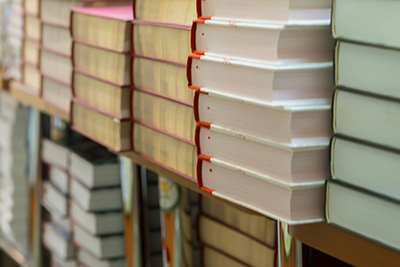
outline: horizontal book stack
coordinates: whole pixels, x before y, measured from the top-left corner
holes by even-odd
[[[73,80],[72,75],[73,70],[71,58],[73,54],[72,46],[73,40],[71,36],[71,9],[75,7],[112,6],[124,4],[124,0],[120,1],[97,0],[93,1],[77,0],[79,1],[57,0],[41,0],[41,12],[42,32],[40,62],[40,68],[42,76],[42,96],[44,100],[52,104],[65,112],[69,113],[71,108],[72,89],[71,89]],[[125,3],[130,3],[127,0]]]
[[[87,139],[80,138],[73,141],[69,148],[58,145],[48,140],[43,140],[42,149],[43,160],[48,164],[48,173],[49,181],[44,182],[42,200],[43,204],[51,214],[51,222],[46,223],[44,229],[44,244],[52,252],[52,261],[74,264],[80,262],[86,266],[98,266],[110,264],[112,266],[123,266],[125,262],[125,254],[123,236],[123,230],[122,200],[120,184],[119,165],[116,156],[107,151],[107,149]],[[56,245],[59,243],[65,244],[62,246]]]
[[[202,266],[233,266],[237,267],[258,266],[271,267],[276,266],[276,251],[277,247],[276,242],[277,238],[276,233],[276,221],[269,219],[266,217],[241,211],[236,208],[220,202],[205,197],[201,197],[200,204],[200,214],[198,218],[198,237],[202,247]]]
[[[400,130],[400,79],[398,74],[400,54],[400,38],[392,32],[400,20],[398,13],[400,9],[400,3],[395,1],[374,1],[337,0],[333,2],[332,32],[337,40],[335,54],[335,78],[336,88],[333,101],[333,125],[335,136],[332,141],[331,152],[331,167],[332,179],[327,186],[326,217],[328,222],[384,244],[385,245],[400,250],[400,235],[398,231],[393,231],[400,222],[400,185],[398,177],[400,171],[398,162],[400,158],[400,143],[398,137]]]
[[[196,4],[194,0],[167,0],[162,2],[153,0],[135,0],[134,5],[134,14],[132,42],[132,82],[133,88],[132,105],[133,133],[132,131],[133,150],[144,157],[176,172],[192,180],[196,178],[195,171],[196,156],[195,151],[194,137],[195,125],[192,106],[193,92],[187,91],[186,70],[187,57],[190,53],[190,31],[192,20],[196,18],[195,9]]]
[[[2,92],[0,95],[0,159],[0,227],[2,237],[9,241],[24,255],[28,255],[29,239],[29,186],[28,179],[29,161],[28,134],[29,108],[21,105],[16,102],[6,93]]]
[[[197,8],[199,18],[193,23],[191,41],[192,54],[188,58],[187,75],[189,86],[194,92],[194,113],[197,124],[195,140],[198,154],[197,177],[200,188],[215,195],[287,223],[301,223],[322,221],[324,216],[325,180],[329,178],[328,150],[331,128],[332,62],[333,41],[329,30],[331,0],[305,1],[300,5],[295,1],[278,2],[274,1],[229,1],[217,1],[198,1]]]
[[[130,77],[131,71],[130,40],[133,15],[131,6],[122,6],[120,7],[103,7],[93,8],[87,7],[73,8],[71,19],[71,30],[73,42],[72,48],[73,74],[72,84],[73,98],[71,124],[73,129],[115,151],[125,151],[131,149],[131,123],[130,119],[131,83]]]
[[[32,93],[36,95],[40,94],[41,86],[41,77],[39,67],[39,61],[41,33],[41,24],[39,16],[40,10],[40,4],[41,0],[27,0],[23,1],[24,5],[24,27],[23,52],[23,65],[22,74],[23,82],[28,90]]]

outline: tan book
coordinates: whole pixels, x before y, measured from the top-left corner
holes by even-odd
[[[111,149],[115,151],[125,151],[131,149],[131,120],[118,120],[90,108],[79,102],[79,100],[74,99],[72,106],[72,118],[71,120],[72,128],[86,136]]]
[[[74,88],[74,94],[76,98],[90,106],[119,119],[128,118],[131,116],[131,87],[129,86],[120,87],[91,77],[74,70],[73,86]]]
[[[23,70],[22,77],[23,81],[29,88],[31,92],[35,94],[39,94],[40,93],[41,85],[41,75],[37,65],[25,63],[24,65],[23,63]]]
[[[214,249],[208,246],[202,246],[202,253],[201,251],[202,256],[201,261],[202,259],[202,265],[200,266],[207,267],[221,266],[238,267],[248,267],[251,265],[246,264],[235,259],[220,251]]]
[[[196,148],[193,143],[174,137],[156,129],[134,122],[133,133],[133,143],[134,151],[161,165],[181,174],[182,174],[191,179],[196,179],[195,168],[197,159]]]
[[[70,29],[67,27],[50,24],[43,23],[42,28],[42,45],[47,48],[59,53],[66,55],[71,56],[72,43],[72,39],[70,33]]]
[[[51,78],[43,76],[42,79],[42,96],[44,100],[64,111],[69,113],[71,106],[72,91],[70,86],[68,84],[62,83]]]
[[[194,91],[187,88],[186,71],[186,64],[178,64],[166,61],[136,56],[134,56],[132,68],[132,74],[134,87],[175,99],[190,104],[194,103],[193,102]]]
[[[21,1],[23,2],[25,14],[28,14],[34,16],[39,16],[40,4],[40,0],[30,0],[28,1]],[[13,0],[12,2],[14,2]]]
[[[190,41],[190,26],[179,26],[171,27],[173,26],[159,23],[151,23],[138,20],[133,20],[133,50],[135,55],[143,56],[177,62],[184,64],[186,64],[188,56],[191,52]]]
[[[194,143],[194,138],[196,126],[193,114],[193,110],[192,106],[172,99],[168,99],[142,90],[134,90],[132,104],[133,102],[133,113],[134,119],[161,130],[185,139]]]
[[[74,42],[73,49],[73,56],[74,68],[88,75],[96,77],[104,81],[120,86],[128,85],[131,83],[130,76],[131,71],[130,66],[131,57],[130,54],[114,52],[115,51],[101,49],[96,47],[77,42]]]
[[[200,241],[207,245],[224,253],[234,258],[251,266],[275,267],[275,249],[269,247],[255,239],[235,230],[228,226],[203,215],[200,215],[198,222],[198,228]]]
[[[214,200],[210,198],[202,196],[200,204],[201,212],[206,215],[239,231],[261,242],[270,247],[275,247],[277,238],[276,235],[276,221],[256,213],[243,211],[219,201]]]
[[[39,41],[41,38],[41,23],[39,18],[38,17],[29,15],[25,15],[24,31],[25,37],[35,40]]]
[[[40,55],[40,63],[41,71],[44,75],[49,77],[62,83],[71,84],[72,70],[72,63],[70,57],[50,50],[47,48],[42,47]]]
[[[152,0],[136,0],[134,7],[135,18],[141,20],[157,22],[166,23],[187,25],[191,26],[193,20],[197,18],[196,7],[196,0],[168,0],[164,1]]]
[[[24,39],[23,43],[23,57],[25,62],[28,62],[32,64],[37,65],[39,64],[39,49],[40,45],[39,42],[31,40],[32,39]]]

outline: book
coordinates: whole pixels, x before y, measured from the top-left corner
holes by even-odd
[[[71,82],[72,74],[72,65],[70,57],[67,55],[62,54],[58,52],[52,51],[47,48],[42,46],[40,56],[40,69],[43,75],[51,78],[62,83],[70,86]]]
[[[69,210],[68,197],[65,195],[60,191],[53,185],[48,181],[43,182],[43,183],[41,195],[43,205],[52,213],[53,213],[63,218],[69,215]]]
[[[89,106],[96,108],[113,117],[120,119],[125,119],[131,117],[131,90],[130,86],[121,87],[93,78],[75,70],[73,76],[73,89],[75,97]]]
[[[133,17],[132,6],[120,6],[118,7],[77,7],[72,9],[71,18],[71,34],[73,39],[80,42],[95,45],[95,46],[111,50],[122,52],[130,51],[131,29]]]
[[[22,67],[22,80],[25,84],[27,89],[33,94],[37,95],[40,93],[41,83],[41,79],[40,70],[39,70],[37,65],[29,63],[30,62],[24,62],[23,66]]]
[[[83,249],[79,249],[77,253],[77,258],[81,264],[82,264],[86,266],[107,267],[124,267],[128,265],[126,265],[126,261],[124,258],[120,258],[110,259],[100,260],[94,256],[89,252]]]
[[[70,217],[61,217],[56,214],[52,213],[49,213],[50,218],[49,221],[53,224],[60,228],[65,232],[71,234],[73,230],[73,225]]]
[[[50,258],[51,256],[50,264],[51,262],[51,266],[56,267],[77,267],[79,266],[77,262],[73,259],[65,260],[61,258],[55,253],[51,253]]]
[[[151,58],[142,57],[135,55],[132,62],[132,75],[134,88],[137,88],[153,92],[160,95],[178,100],[193,105],[194,90],[187,90],[186,69],[186,64],[180,64],[167,61],[153,59]]]
[[[38,16],[39,14],[40,4],[40,0],[32,0],[30,1],[23,1],[23,8],[25,13],[34,16]]]
[[[130,72],[131,74],[130,65],[131,57],[129,54],[116,52],[111,50],[107,50],[75,41],[73,44],[72,59],[74,63],[74,69],[93,77],[99,77],[98,79],[108,82],[117,86],[125,86],[130,84]]]
[[[48,77],[47,75],[42,75],[42,99],[69,114],[71,108],[71,104],[72,94],[70,84],[62,82],[52,77]]]
[[[53,166],[49,165],[51,166],[48,166],[48,176],[50,181],[62,194],[67,195],[68,195],[69,191],[69,175],[66,170]]]
[[[288,102],[294,100],[306,100],[312,99],[311,103],[316,100],[327,102],[331,98],[333,86],[332,75],[332,62],[287,64],[282,65],[261,63],[225,58],[218,56],[210,56],[198,54],[191,54],[188,59],[188,82],[190,87],[195,89],[212,90],[217,93],[223,93],[231,95],[233,97],[243,98],[260,102]]]
[[[35,41],[38,42],[40,41],[41,37],[41,25],[40,20],[37,16],[25,15],[24,17],[25,21],[24,26],[24,33],[25,37]]]
[[[197,18],[196,9],[196,5],[195,1],[191,0],[173,0],[163,1],[161,5],[159,1],[154,0],[150,1],[146,0],[136,0],[134,3],[134,14],[135,19],[154,22],[173,24],[177,24],[186,25],[190,26],[195,18]]]
[[[133,23],[132,50],[134,55],[154,58],[186,64],[187,58],[191,51],[190,44],[190,26],[180,25],[174,25],[151,22],[134,19]]]
[[[61,54],[71,56],[72,46],[72,40],[70,30],[67,26],[60,26],[56,24],[48,23],[42,23],[42,45],[45,47]]]
[[[151,160],[185,176],[190,179],[196,179],[195,170],[196,159],[197,157],[195,144],[187,141],[187,140],[175,137],[150,126],[135,122],[133,128],[133,151]]]
[[[71,127],[76,131],[115,151],[125,151],[131,149],[131,121],[128,119],[123,119],[119,120],[90,108],[83,104],[77,99],[73,99],[72,108],[72,114]]]
[[[336,86],[350,88],[362,92],[371,93],[399,99],[400,95],[397,89],[400,84],[400,80],[395,69],[399,68],[398,61],[400,58],[400,54],[398,50],[380,47],[337,41],[335,51],[335,82]]]
[[[375,96],[365,95],[341,89],[336,89],[333,102],[333,127],[335,135],[342,135],[358,139],[363,141],[370,142],[383,146],[400,149],[400,142],[396,135],[400,130],[397,123],[400,112],[400,105],[398,101],[392,99],[382,98]]]
[[[89,233],[93,235],[104,235],[119,234],[124,232],[123,223],[123,215],[121,211],[113,212],[87,212],[76,203],[72,200],[70,200],[70,214],[71,220],[82,228]]]
[[[43,243],[50,251],[54,253],[60,258],[64,260],[70,259],[75,257],[75,249],[70,236],[59,228],[53,224],[49,223],[44,223],[43,228]]]
[[[200,215],[198,224],[199,230],[199,238],[201,242],[212,248],[216,248],[226,254],[237,259],[239,261],[248,263],[251,266],[275,266],[275,249],[269,247],[252,238],[241,233],[204,215]]]
[[[199,17],[211,17],[212,19],[227,20],[255,21],[259,22],[263,21],[267,22],[271,21],[285,23],[301,20],[307,20],[311,23],[315,21],[326,20],[330,19],[331,0],[315,1],[301,1],[291,0],[283,2],[254,0],[244,2],[240,0],[229,1],[227,0],[221,0],[205,1],[197,0],[197,13]]]
[[[357,187],[363,188],[394,199],[400,200],[399,193],[400,186],[398,182],[397,175],[400,171],[397,163],[400,156],[398,151],[385,149],[381,147],[368,144],[340,137],[334,137],[332,141],[331,152],[331,173],[333,179],[347,183]]]
[[[392,34],[393,26],[397,24],[399,20],[397,13],[400,7],[397,2],[389,1],[373,1],[361,2],[354,0],[349,1],[341,0],[333,0],[332,15],[332,32],[334,37],[344,40],[349,40],[366,43],[384,46],[385,47],[400,47],[400,38],[397,36]]]
[[[274,22],[262,23],[253,23],[238,21],[229,21],[200,18],[194,21],[191,33],[191,46],[192,52],[209,56],[217,55],[229,59],[240,59],[271,64],[288,64],[312,62],[328,62],[332,61],[332,51],[334,42],[332,38],[329,26],[330,21],[328,19],[324,21],[312,23],[308,21],[301,21],[290,24],[272,23]]]
[[[326,103],[311,104],[285,105],[275,105],[268,103],[249,100],[243,97],[234,97],[228,94],[220,94],[213,91],[202,91],[196,93],[194,100],[194,117],[197,122],[206,122],[209,128],[216,131],[222,131],[238,137],[245,136],[253,141],[267,142],[294,148],[298,147],[311,146],[328,145],[331,134],[331,116],[330,104]]]
[[[223,161],[242,169],[246,169],[255,174],[294,185],[298,185],[304,182],[312,182],[325,180],[330,178],[328,159],[329,141],[328,136],[323,144],[320,138],[314,141],[310,138],[306,139],[307,141],[300,144],[292,145],[276,142],[263,138],[258,138],[243,132],[239,132],[209,123],[199,122],[196,131],[196,145],[198,153],[209,156],[213,160]],[[279,127],[275,123],[273,127]],[[235,120],[239,117],[234,116]]]
[[[41,146],[42,160],[47,163],[55,166],[65,170],[68,168],[68,163],[70,151],[67,148],[47,139],[42,139]]]
[[[35,41],[25,38],[23,42],[23,50],[24,48],[23,55],[24,61],[32,63],[34,65],[38,65],[39,63],[39,43]]]
[[[71,179],[71,184],[70,195],[73,200],[86,211],[92,212],[101,211],[117,211],[122,209],[122,203],[121,188],[119,187],[100,188],[92,190],[86,187],[75,179]]]
[[[284,182],[275,178],[258,174],[249,169],[244,168],[213,158],[203,155],[199,155],[199,159],[197,165],[197,178],[199,186],[201,189],[218,197],[240,205],[269,217],[291,224],[299,224],[306,223],[323,221],[325,185],[325,181],[319,181],[305,182],[294,184]]]
[[[85,149],[80,146],[73,148],[70,154],[69,164],[69,172],[73,177],[77,179],[87,187],[90,188],[104,187],[117,186],[121,184],[120,177],[120,167],[116,155],[111,153],[105,148],[99,145],[91,145]]]
[[[147,125],[149,125],[158,129],[169,133],[183,139],[193,142],[196,125],[194,119],[192,106],[176,100],[159,96],[149,91],[135,89],[133,92],[132,106],[133,104],[133,116],[135,120]],[[147,107],[153,107],[150,109]]]
[[[243,262],[241,262],[236,259],[231,257],[226,254],[212,248],[206,245],[204,245],[203,244],[201,253],[202,255],[202,259],[201,257],[202,264],[201,266],[207,267],[218,266],[222,266],[241,267],[247,267],[251,266]]]
[[[73,235],[74,242],[77,246],[93,254],[97,258],[101,260],[104,259],[121,257],[125,255],[124,240],[123,235],[96,236],[91,235],[75,224],[74,225],[74,237]]]
[[[400,219],[398,212],[399,202],[358,188],[334,181],[330,181],[327,185],[326,214],[326,218],[328,223],[335,225],[389,247],[394,249],[399,250],[400,246],[399,239],[399,233],[391,230],[398,225]]]
[[[200,207],[201,213],[235,229],[240,232],[244,233],[247,235],[272,248],[276,246],[277,240],[276,221],[262,215],[239,209],[223,202],[214,200],[205,196],[201,196],[200,201]]]

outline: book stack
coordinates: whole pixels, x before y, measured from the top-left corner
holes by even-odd
[[[331,169],[332,179],[327,186],[326,217],[328,222],[384,244],[385,245],[400,250],[400,233],[392,230],[400,223],[400,185],[398,177],[400,171],[398,162],[400,158],[400,143],[398,137],[400,130],[400,92],[399,88],[400,80],[398,73],[400,54],[400,39],[393,31],[399,20],[400,3],[395,1],[375,1],[335,0],[333,4],[332,30],[335,38],[337,38],[335,54],[335,82],[336,86],[333,102],[333,125],[335,136],[332,141],[331,152]]]
[[[71,34],[71,9],[75,7],[111,6],[123,4],[123,1],[111,1],[103,0],[87,1],[81,0],[77,1],[57,0],[43,0],[41,4],[41,20],[43,24],[42,29],[41,59],[40,63],[40,67],[42,75],[42,93],[43,99],[69,114],[71,107],[72,90],[71,90],[73,79],[72,80],[73,64],[71,59],[73,52],[72,45],[73,41]]]
[[[14,245],[23,255],[27,255],[29,243],[29,193],[28,172],[29,168],[28,133],[29,108],[19,104],[12,99],[9,94],[2,92],[0,95],[0,127],[1,131],[0,138],[0,210],[0,222],[1,234]]]
[[[6,25],[5,23],[6,31],[6,41],[8,53],[7,58],[7,76],[16,80],[22,80],[22,73],[23,51],[24,22],[24,1],[20,0],[11,0],[9,9],[6,10]]]
[[[71,125],[73,129],[115,151],[125,151],[131,149],[131,143],[130,100],[131,96],[130,65],[131,60],[130,51],[131,22],[133,18],[132,6],[122,6],[120,7],[101,7],[95,8],[87,7],[73,8],[71,19],[71,30],[73,42],[72,49],[73,71],[73,97]]]
[[[201,197],[200,202],[200,214],[198,218],[198,237],[202,247],[202,266],[233,266],[237,267],[254,266],[275,266],[276,258],[277,241],[276,221],[260,215],[241,211],[234,207],[206,197]]]
[[[195,151],[194,136],[195,125],[192,106],[193,93],[187,90],[186,72],[185,72],[187,57],[190,52],[190,31],[192,20],[196,18],[195,8],[196,4],[194,0],[170,0],[161,2],[154,0],[135,0],[134,5],[134,14],[132,42],[132,81],[133,91],[132,102],[133,108],[132,113],[133,125],[132,138],[134,151],[147,159],[170,169],[190,179],[196,179],[195,170],[196,155]]]
[[[43,240],[45,245],[52,253],[52,261],[74,264],[79,261],[88,266],[100,266],[100,264],[125,264],[125,254],[123,238],[122,205],[122,200],[120,184],[119,167],[116,156],[107,151],[107,149],[89,140],[81,138],[73,141],[69,148],[56,144],[49,140],[43,140],[42,147],[42,154],[43,160],[48,166],[48,174],[49,180],[44,182],[42,198],[42,202],[51,215],[51,222],[45,223]],[[76,252],[75,245],[79,248]],[[60,243],[64,246],[56,245]]]
[[[333,88],[331,59],[333,44],[329,28],[331,0],[314,2],[306,1],[301,5],[289,0],[284,5],[275,1],[230,1],[228,5],[220,1],[198,1],[197,10],[199,17],[192,26],[191,46],[193,54],[189,56],[187,72],[189,87],[195,91],[194,102],[194,113],[197,124],[195,140],[198,154],[197,177],[200,188],[215,195],[287,223],[301,223],[322,221],[324,216],[325,180],[329,178],[328,149],[331,132],[331,119],[330,102]]]

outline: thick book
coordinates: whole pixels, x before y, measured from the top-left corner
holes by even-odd
[[[25,62],[29,62],[33,64],[31,65],[39,65],[39,54],[40,50],[39,49],[40,45],[39,42],[35,41],[30,40],[32,39],[24,38],[23,43],[23,58]]]
[[[272,21],[284,23],[295,21],[304,20],[310,21],[311,24],[315,21],[330,21],[331,0],[310,1],[296,0],[275,1],[273,0],[250,0],[246,1],[238,0],[213,0],[207,1],[197,0],[197,12],[199,17],[211,17],[212,19],[227,20],[253,21],[262,22]]]
[[[400,133],[400,104],[399,100],[392,99],[358,93],[338,88],[337,87],[333,100],[333,128],[335,134],[349,137],[396,149],[400,149],[400,140],[398,136]]]
[[[49,165],[48,168],[48,177],[51,183],[60,191],[65,195],[69,195],[69,180],[70,180],[68,172],[64,169],[58,168],[59,167]]]
[[[311,99],[319,101],[327,101],[331,99],[333,86],[332,74],[333,70],[331,62],[319,63],[282,64],[282,65],[253,62],[226,58],[218,56],[210,56],[199,54],[193,54],[189,56],[187,64],[187,77],[190,88],[212,89],[214,92],[228,94],[234,97],[241,97],[257,101],[273,102]]]
[[[125,255],[124,240],[124,235],[113,235],[95,236],[88,233],[77,225],[74,223],[74,231],[73,240],[76,245],[80,248],[84,249],[91,253],[97,258],[101,260],[103,259],[116,258],[122,257]]]
[[[122,209],[122,195],[120,186],[116,187],[103,188],[93,189],[92,190],[86,187],[75,179],[71,179],[70,195],[72,199],[86,211],[90,212],[109,211],[118,211]]]
[[[41,73],[45,76],[49,77],[59,82],[71,86],[72,70],[72,63],[69,55],[66,55],[59,52],[54,51],[46,47],[42,46],[40,53],[40,67]]]
[[[116,186],[120,185],[120,166],[117,157],[105,148],[99,145],[94,145],[82,150],[81,147],[75,147],[70,154],[70,158],[69,173],[89,188]]]
[[[154,22],[162,23],[177,24],[190,26],[193,20],[197,18],[196,9],[196,2],[193,0],[167,0],[162,2],[162,4],[157,0],[136,0],[133,5],[134,11],[134,15],[135,19]]]
[[[397,71],[400,67],[400,51],[396,49],[346,42],[339,41],[336,43],[335,56],[335,82],[336,86],[350,88],[361,92],[372,93],[388,97],[400,99],[400,93],[398,89],[400,85],[400,78]]]
[[[246,263],[251,266],[256,266],[271,267],[275,266],[275,256],[276,252],[274,248],[269,247],[255,239],[235,230],[230,227],[212,219],[204,215],[200,215],[198,219],[198,228],[199,238],[201,242],[210,247],[218,250],[241,262]]]
[[[23,6],[25,14],[28,14],[32,16],[39,16],[40,6],[40,0],[33,0],[29,1],[20,1],[23,2]]]
[[[333,0],[332,13],[332,31],[335,38],[373,44],[388,47],[393,47],[400,48],[400,37],[392,32],[395,30],[395,25],[399,25],[400,21],[398,14],[400,10],[400,3],[396,1],[384,0],[385,1],[373,0],[368,1],[348,0]]]
[[[56,267],[77,267],[79,266],[75,259],[63,259],[56,254],[57,253],[52,252],[50,256],[50,261],[51,265],[49,266]]]
[[[70,31],[69,27],[65,26],[61,26],[57,24],[47,22],[42,24],[42,45],[52,50],[60,53],[66,55],[71,56],[72,40]]]
[[[70,235],[59,228],[55,225],[51,223],[44,223],[43,228],[43,237],[42,239],[44,244],[50,251],[54,253],[62,259],[64,260],[74,258],[75,256],[75,248]]]
[[[63,218],[69,215],[69,208],[68,197],[65,195],[60,191],[52,184],[48,181],[47,181],[43,183],[41,195],[43,205],[48,209],[48,211],[58,216]]]
[[[400,159],[400,152],[395,150],[390,150],[377,146],[339,137],[335,137],[332,141],[331,150],[331,173],[334,180],[342,181],[355,186],[369,190],[394,199],[400,200],[400,182],[398,178],[400,171],[400,167],[398,163]]]
[[[263,138],[258,138],[245,133],[236,131],[217,125],[203,122],[199,122],[196,131],[196,144],[198,154],[210,156],[211,158],[226,162],[233,165],[250,170],[257,175],[268,177],[288,183],[299,184],[306,182],[322,181],[330,178],[328,158],[329,144],[329,140],[322,144],[317,141],[312,141],[311,137],[307,142],[300,145],[292,146]]]
[[[115,7],[76,7],[72,9],[71,16],[71,35],[74,40],[83,43],[94,45],[100,48],[108,49],[120,52],[125,52],[130,51],[131,30],[133,17],[132,6],[119,6]]]
[[[48,75],[42,75],[42,96],[43,100],[50,104],[67,113],[70,113],[72,94],[71,87],[69,83],[63,82]]]
[[[97,109],[94,109],[86,104],[75,98],[74,97],[72,105],[71,124],[71,128],[85,136],[115,151],[126,151],[131,149],[131,129],[132,122],[128,119],[117,119]]]
[[[94,235],[102,235],[119,234],[124,232],[123,225],[123,215],[121,211],[113,212],[87,212],[78,204],[73,200],[70,200],[70,216],[72,221],[88,232]]]
[[[136,19],[133,20],[132,39],[132,54],[135,55],[175,62],[183,64],[186,64],[188,55],[191,53],[190,40],[190,32],[191,26],[144,21]]]
[[[255,23],[227,21],[208,19],[196,19],[193,24],[191,34],[191,47],[193,53],[199,53],[209,56],[218,55],[225,58],[248,60],[273,64],[317,62],[328,62],[332,61],[332,52],[334,43],[329,26],[329,20],[319,23],[311,24],[307,21],[296,23],[298,24]]]
[[[275,143],[280,143],[293,148],[305,146],[328,145],[332,130],[331,123],[331,105],[327,103],[317,103],[313,104],[312,101],[303,101],[306,103],[295,102],[295,104],[276,103],[276,104],[233,96],[227,93],[220,93],[210,90],[201,89],[194,97],[194,115],[197,122],[201,121],[210,123],[211,126],[236,132],[254,140],[268,140]]]
[[[40,95],[41,91],[41,74],[38,65],[32,63],[27,61],[25,61],[22,67],[22,81],[25,85],[25,88],[32,94],[36,95]]]
[[[197,178],[200,189],[221,198],[255,211],[271,218],[285,222],[289,224],[299,224],[317,222],[323,221],[325,190],[325,180],[318,181],[295,183],[285,182],[275,178],[260,174],[248,169],[244,168],[204,155],[200,154],[197,166]]]
[[[41,38],[41,23],[39,18],[35,16],[27,15],[25,15],[24,20],[25,18],[24,29],[24,37],[28,38],[35,41],[39,42]]]
[[[202,245],[201,252],[201,266],[206,267],[220,266],[239,267],[252,267],[249,264],[239,261],[236,259],[219,250],[212,248],[211,247],[206,245]]]
[[[400,251],[400,232],[395,230],[400,222],[399,206],[400,202],[383,196],[379,195],[342,183],[332,181],[327,184],[326,205],[326,219],[328,223],[335,225],[389,247]]]
[[[132,85],[136,88],[142,89],[167,98],[178,100],[191,105],[193,104],[193,99],[194,91],[190,90],[187,90],[186,69],[186,64],[179,63],[156,59],[135,55],[132,61]]]
[[[65,147],[47,139],[43,139],[42,142],[41,152],[42,154],[42,158],[44,162],[62,169],[67,170],[69,161],[70,153],[69,149]]]
[[[127,265],[126,261],[124,257],[118,258],[105,259],[103,260],[99,259],[92,254],[92,253],[85,250],[81,248],[81,249],[78,250],[77,254],[77,258],[81,264],[85,266],[108,267],[126,267]]]

